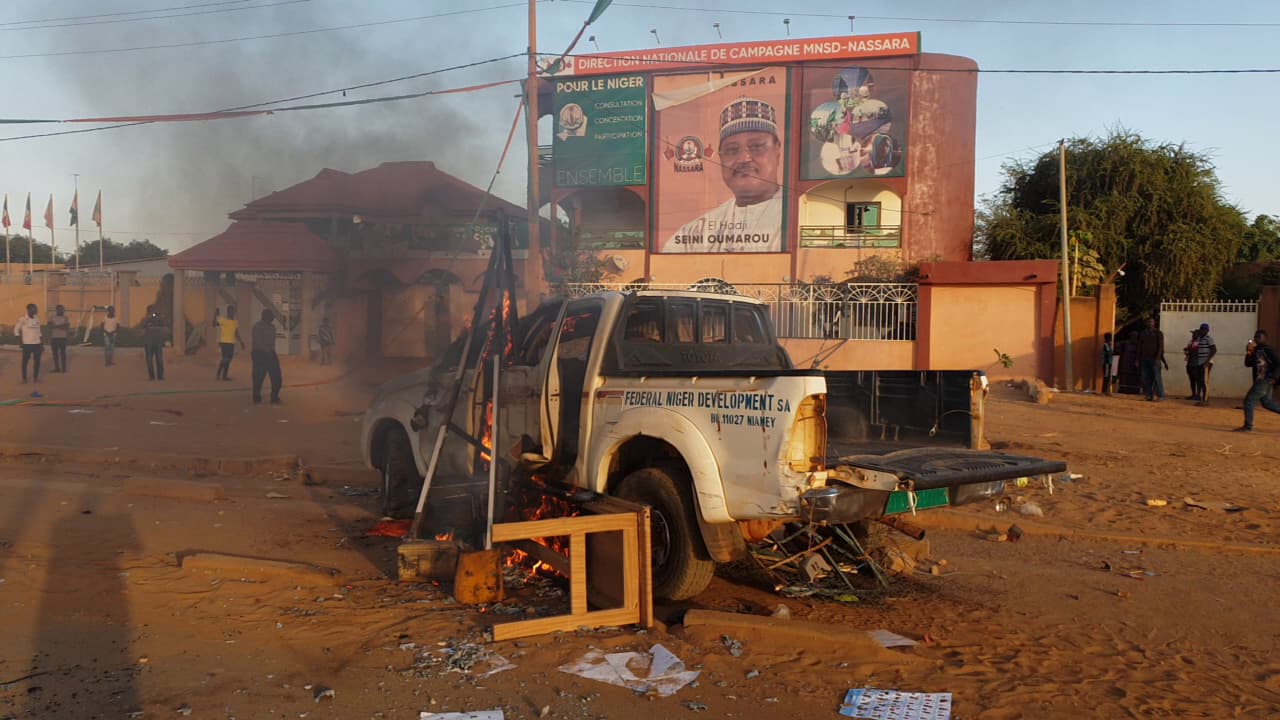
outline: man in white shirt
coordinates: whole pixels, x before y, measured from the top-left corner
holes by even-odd
[[[114,352],[119,324],[114,306],[108,306],[106,313],[106,317],[103,321],[102,325],[104,345],[105,361],[105,366],[110,366],[114,365]]]
[[[41,358],[43,350],[41,325],[38,315],[38,307],[33,303],[26,306],[26,314],[17,321],[14,327],[14,334],[18,338],[22,348],[21,377],[24,384],[28,383],[28,366],[34,361],[33,381],[38,384],[39,380]]]
[[[778,179],[782,148],[778,137],[776,113],[773,107],[764,101],[748,98],[741,98],[726,106],[721,113],[721,124],[719,153],[722,179],[735,196],[701,217],[682,226],[664,246],[664,252],[685,253],[756,252],[782,252],[782,194]]]

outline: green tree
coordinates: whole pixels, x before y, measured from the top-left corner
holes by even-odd
[[[1131,314],[1149,312],[1165,299],[1213,299],[1224,271],[1235,262],[1246,242],[1248,227],[1242,211],[1224,200],[1210,159],[1181,145],[1152,142],[1122,128],[1102,138],[1075,138],[1067,143],[1068,234],[1088,247],[1109,274],[1123,265],[1126,274],[1117,291],[1121,306]],[[1005,182],[993,197],[985,198],[977,216],[975,255],[991,260],[1052,259],[1059,258],[1059,164],[1057,149],[1029,160],[1008,162],[1004,167]]]
[[[10,261],[15,265],[27,263],[29,258],[29,244],[27,235],[8,235],[8,250]],[[51,247],[49,243],[35,240],[30,246],[34,251],[34,262],[44,264],[51,263]],[[65,251],[58,251],[58,261],[66,261]],[[0,262],[4,261],[4,256],[0,254]],[[0,248],[0,253],[5,252],[4,248]]]
[[[1242,262],[1271,262],[1280,261],[1280,222],[1275,217],[1263,214],[1258,214],[1246,230],[1238,260]]]
[[[135,239],[125,243],[106,238],[102,243],[102,253],[104,261],[109,263],[119,261],[148,259],[168,256],[168,251],[154,244],[148,239],[139,240]],[[99,244],[96,239],[91,241],[82,242],[80,256],[81,267],[97,266],[99,253]]]

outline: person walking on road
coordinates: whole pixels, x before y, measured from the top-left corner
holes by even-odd
[[[119,325],[114,306],[108,306],[106,313],[106,318],[102,321],[102,326],[104,347],[105,365],[110,366],[114,365],[114,353]]]
[[[332,360],[333,348],[336,343],[335,331],[330,317],[326,314],[321,322],[318,333],[318,340],[321,352],[321,365],[328,365],[332,364]]]
[[[239,333],[239,324],[236,319],[237,309],[235,305],[228,305],[225,317],[215,319],[215,324],[218,328],[219,336],[219,345],[221,352],[221,360],[215,375],[216,380],[229,381],[228,373],[234,355],[236,343],[243,350],[245,345]]]
[[[1161,402],[1165,396],[1162,373],[1162,368],[1167,371],[1168,363],[1164,356],[1164,335],[1156,326],[1155,317],[1148,317],[1146,324],[1138,339],[1138,354],[1143,392],[1147,401]]]
[[[1252,368],[1253,383],[1243,402],[1244,424],[1235,431],[1240,432],[1252,432],[1254,423],[1254,413],[1256,406],[1260,404],[1266,409],[1274,413],[1280,414],[1280,405],[1273,397],[1273,386],[1276,382],[1279,362],[1275,350],[1268,345],[1266,332],[1259,329],[1246,347],[1245,366]]]
[[[1192,385],[1192,398],[1198,406],[1208,406],[1207,389],[1208,372],[1212,365],[1212,359],[1217,355],[1217,349],[1213,338],[1209,335],[1210,327],[1208,323],[1202,323],[1194,333],[1193,345],[1189,346],[1188,363],[1188,372]]]
[[[1102,370],[1103,374],[1102,383],[1102,394],[1110,395],[1113,384],[1116,380],[1119,356],[1114,343],[1113,334],[1108,332],[1104,334],[1101,350]]]
[[[155,307],[152,305],[147,307],[147,315],[142,324],[144,350],[149,380],[164,380],[164,373],[163,351],[166,335],[168,330],[164,321],[157,313]]]
[[[26,314],[17,321],[14,327],[14,333],[19,340],[22,349],[21,372],[22,384],[28,383],[28,366],[33,363],[32,381],[38,384],[39,380],[41,357],[43,350],[41,324],[38,318],[38,307],[34,303],[26,305]]]
[[[67,344],[70,333],[70,319],[66,316],[64,306],[60,304],[55,307],[55,312],[48,323],[50,339],[50,344],[54,368],[51,372],[58,373],[64,373],[68,371],[67,358]]]
[[[274,313],[269,309],[263,309],[261,316],[261,320],[253,326],[251,336],[252,384],[253,400],[256,405],[262,402],[261,390],[265,377],[269,374],[271,381],[271,391],[270,400],[273,405],[281,402],[279,396],[282,380],[281,369],[275,347],[276,343],[276,330],[274,324]]]

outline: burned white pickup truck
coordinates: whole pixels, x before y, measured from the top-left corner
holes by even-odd
[[[694,291],[613,292],[545,303],[520,322],[508,352],[498,394],[499,436],[486,443],[448,443],[428,499],[428,509],[463,495],[486,466],[492,447],[512,478],[535,477],[543,487],[616,496],[651,505],[655,595],[668,599],[685,599],[705,590],[717,563],[741,557],[747,540],[775,522],[849,523],[899,512],[966,503],[999,495],[1008,480],[1063,472],[1063,463],[980,450],[984,388],[980,374],[967,371],[825,371],[796,369],[773,334],[766,304],[743,297]],[[463,343],[459,340],[435,366],[382,385],[364,419],[362,445],[366,464],[382,471],[385,513],[402,516],[413,512],[437,429],[446,420],[477,439],[490,427],[491,373],[483,369],[487,359],[473,356],[463,382],[468,394],[450,419],[441,417],[446,384],[462,359]]]

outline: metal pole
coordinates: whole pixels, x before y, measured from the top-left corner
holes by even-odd
[[[1068,242],[1066,160],[1065,138],[1059,144],[1060,228],[1061,251],[1061,279],[1064,346],[1064,371],[1065,391],[1070,392],[1074,391],[1072,346],[1071,303],[1071,285]]]
[[[536,0],[528,0],[528,77],[526,81],[526,98],[527,106],[526,121],[529,164],[527,210],[528,249],[525,270],[525,290],[531,307],[536,306],[536,299],[541,291],[542,277],[541,265],[540,202],[541,194],[538,140],[539,108],[539,85],[537,59]]]
[[[80,223],[78,204],[78,174],[73,174],[74,184],[74,189],[73,202],[76,207],[76,222],[74,227],[75,249],[75,270],[80,271],[80,243],[79,236],[81,221]]]
[[[500,367],[502,363],[505,344],[505,322],[503,316],[505,312],[505,303],[500,302],[497,311],[494,341],[495,351],[491,356],[493,364],[491,403],[493,413],[490,436],[490,461],[487,500],[485,550],[493,549],[492,531],[494,524],[494,514],[498,467],[499,419],[499,399]],[[502,295],[504,299],[508,297],[507,293],[514,291],[504,289]]]

